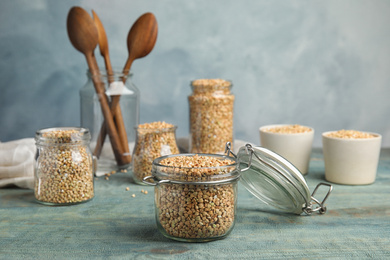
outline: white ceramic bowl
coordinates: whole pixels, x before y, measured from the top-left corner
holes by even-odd
[[[271,125],[263,126],[259,128],[261,146],[270,150],[280,155],[289,161],[303,174],[307,174],[308,171],[314,135],[314,129],[310,127],[311,131],[303,133],[276,133],[265,131],[271,128],[284,126],[288,126],[290,124],[280,124],[278,125]]]
[[[373,138],[355,139],[338,138],[326,136],[335,131],[330,131],[322,134],[323,151],[325,166],[325,179],[330,182],[341,184],[354,185],[359,185],[370,184],[374,182],[376,178],[377,168],[379,160],[382,136],[376,133],[369,133],[375,136]]]

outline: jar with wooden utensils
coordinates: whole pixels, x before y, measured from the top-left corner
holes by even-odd
[[[129,75],[131,66],[134,60],[147,56],[152,50],[156,42],[158,27],[155,17],[152,13],[146,13],[140,16],[131,27],[127,37],[128,57],[124,67],[121,71],[112,69],[110,60],[107,36],[102,22],[96,13],[92,9],[93,19],[85,9],[75,6],[70,9],[67,19],[67,32],[72,45],[85,56],[89,70],[88,81],[85,86],[80,92],[81,100],[81,125],[90,129],[92,134],[92,143],[94,154],[99,160],[99,171],[108,168],[111,172],[117,166],[121,169],[129,168],[131,161],[131,155],[128,143],[136,138],[132,130],[138,124],[139,112],[139,90],[130,82]],[[105,71],[100,69],[94,54],[94,50],[98,46],[105,63]],[[112,153],[108,149],[107,154],[103,154],[105,141],[108,134],[112,149]],[[115,160],[110,160],[113,153]],[[108,160],[104,160],[107,156]]]
[[[91,147],[94,156],[98,157],[98,169],[103,171],[105,170],[112,171],[110,170],[128,168],[131,161],[131,149],[134,145],[135,139],[135,128],[139,123],[139,89],[132,83],[131,78],[132,74],[128,73],[119,72],[119,70],[114,70],[110,76],[105,70],[100,70],[100,75],[93,75],[88,71],[87,73],[88,79],[84,87],[80,90],[81,126],[90,130],[91,134]],[[108,98],[111,112],[114,118],[115,125],[120,139],[120,143],[123,152],[120,158],[115,154],[108,135],[105,123],[104,117],[101,111],[99,102],[99,98]],[[93,84],[93,80],[105,87],[105,95],[101,97],[96,93]],[[114,98],[120,99],[115,108],[112,102]]]

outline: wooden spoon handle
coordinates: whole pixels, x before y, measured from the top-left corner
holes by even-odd
[[[124,159],[126,163],[130,163],[131,161],[131,157],[130,150],[128,144],[128,140],[126,131],[121,110],[120,106],[119,105],[120,96],[118,95],[114,95],[116,96],[112,96],[112,100],[110,106],[111,113],[114,115],[114,119],[116,124],[120,140],[121,140],[122,147],[124,152]],[[100,156],[104,143],[107,132],[107,129],[104,121],[100,129],[99,135],[98,137],[96,147],[95,145],[94,155],[98,157]]]
[[[120,106],[119,105],[120,95],[116,95],[112,97],[112,100],[110,108],[112,113],[113,113],[119,136],[122,142],[122,145],[124,153],[124,157],[126,162],[129,163],[131,162],[131,156],[129,148],[127,134]]]
[[[109,135],[113,151],[118,165],[122,165],[126,164],[126,163],[123,157],[124,155],[122,147],[120,143],[120,139],[116,129],[114,121],[109,105],[108,101],[103,84],[100,80],[100,77],[92,77],[92,79],[99,101],[101,105],[102,112],[106,123],[105,123],[108,134]],[[85,54],[88,65],[92,75],[99,75],[99,69],[95,58],[93,52],[90,54]]]
[[[124,123],[123,116],[119,105],[120,95],[113,95],[110,106],[111,113],[113,114],[117,129],[121,142],[122,148],[124,152],[124,159],[127,164],[131,162],[131,156],[128,141],[126,129]],[[104,144],[106,133],[107,135],[107,130],[105,126],[105,120],[100,129],[99,135],[97,141],[94,152],[94,155],[99,158]],[[105,58],[108,75],[109,74],[112,74],[112,69],[110,64],[107,58]],[[113,82],[113,78],[109,75],[108,76],[108,82],[111,83]]]

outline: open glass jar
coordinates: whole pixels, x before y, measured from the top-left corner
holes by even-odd
[[[201,242],[214,240],[223,238],[229,234],[233,228],[235,223],[235,218],[237,195],[237,182],[239,177],[239,173],[236,169],[237,165],[237,161],[233,158],[221,155],[197,154],[187,154],[185,155],[173,155],[161,157],[154,161],[152,170],[154,179],[158,182],[155,189],[155,205],[157,225],[159,229],[166,237],[180,241],[193,242]],[[151,177],[146,177],[146,181]],[[201,165],[199,168],[195,165]]]
[[[176,240],[190,242],[199,242],[215,240],[226,237],[234,228],[237,193],[237,183],[240,177],[245,187],[260,200],[283,211],[296,214],[319,212],[323,215],[326,211],[325,202],[332,190],[332,186],[325,183],[320,183],[311,194],[301,173],[287,160],[270,150],[260,147],[253,147],[248,144],[240,149],[236,156],[232,153],[228,143],[227,148],[227,155],[203,154],[183,154],[160,157],[153,161],[152,175],[144,178],[146,184],[155,185],[155,205],[157,226],[164,236]],[[329,190],[321,202],[313,196],[321,185],[328,186]],[[193,158],[198,158],[195,162]]]
[[[35,139],[37,149],[35,159],[35,165],[34,169],[35,175],[35,197],[38,202],[48,205],[69,205],[81,203],[91,200],[94,196],[94,177],[95,165],[92,154],[89,147],[90,137],[89,130],[82,128],[66,127],[64,128],[50,128],[37,131]]]

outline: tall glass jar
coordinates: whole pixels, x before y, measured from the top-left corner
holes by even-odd
[[[87,128],[91,131],[91,148],[94,154],[98,159],[98,170],[105,172],[124,168],[128,168],[131,160],[131,150],[135,141],[135,134],[134,129],[139,123],[139,115],[140,93],[138,89],[131,80],[132,73],[123,73],[118,70],[114,70],[112,75],[108,75],[105,70],[101,70],[99,75],[92,75],[88,70],[87,75],[88,79],[85,85],[80,91],[81,113],[81,126]],[[119,164],[115,161],[115,157],[107,134],[104,127],[104,118],[101,109],[100,103],[93,84],[93,78],[105,86],[107,96],[111,106],[114,99],[119,100],[119,105],[116,113],[112,110],[117,130],[121,125],[125,134],[121,141],[124,145],[123,150],[128,159],[125,163]],[[121,122],[117,117],[118,113],[122,118]]]
[[[163,122],[155,122],[151,123],[147,123],[140,125],[136,128],[136,142],[133,154],[132,168],[134,181],[139,184],[144,184],[142,181],[144,177],[149,176],[152,168],[152,164],[153,160],[159,157],[179,153],[179,151],[176,140],[176,126]]]
[[[38,202],[49,205],[68,205],[81,203],[91,200],[94,196],[94,167],[92,154],[89,147],[90,138],[90,134],[88,130],[83,128],[50,128],[37,131],[35,138],[37,147],[35,159],[35,197]]]
[[[192,95],[188,96],[190,112],[190,153],[200,153],[223,154],[225,150],[225,144],[228,142],[233,143],[233,119],[234,97],[235,96],[230,93],[232,85],[230,81],[219,79],[201,79],[191,81]]]

